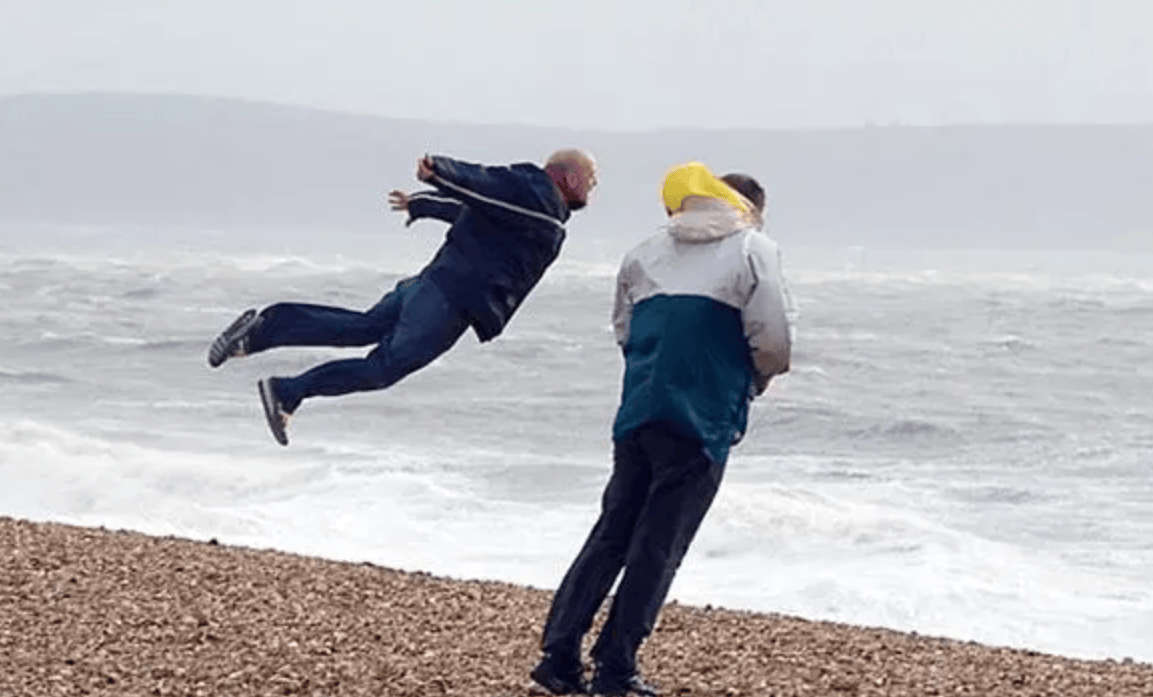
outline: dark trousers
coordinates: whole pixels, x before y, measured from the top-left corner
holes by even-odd
[[[281,303],[267,307],[261,312],[262,320],[250,341],[249,350],[253,352],[288,346],[352,347],[378,344],[366,357],[330,361],[292,378],[278,378],[275,383],[277,395],[288,412],[294,411],[304,399],[315,396],[333,396],[388,387],[407,375],[423,367],[452,347],[469,326],[467,316],[451,305],[436,285],[416,276],[401,281],[373,307],[363,312],[328,306],[294,303]]]
[[[603,674],[626,677],[636,672],[636,652],[651,631],[677,570],[718,489],[724,465],[711,460],[700,442],[660,425],[648,425],[614,443],[614,470],[603,494],[601,515],[555,594],[542,639],[542,650],[560,666],[579,666],[581,642],[619,573],[624,571],[605,624],[591,653]]]

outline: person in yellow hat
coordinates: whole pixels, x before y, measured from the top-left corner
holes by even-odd
[[[705,165],[698,162],[691,162],[674,168],[667,174],[662,187],[662,197],[667,211],[676,212],[682,210],[686,199],[693,196],[703,199],[710,199],[726,203],[734,209],[743,213],[752,213],[752,204],[734,188],[720,178],[714,176]]]
[[[761,207],[697,162],[671,168],[664,180],[660,196],[671,218],[663,230],[631,250],[624,258],[618,273],[613,325],[625,362],[622,396],[613,426],[614,470],[603,494],[601,515],[556,592],[542,636],[543,657],[530,676],[556,695],[585,692],[605,695],[656,695],[656,688],[640,677],[635,656],[652,629],[676,572],[717,491],[731,447],[744,436],[750,401],[764,392],[772,378],[790,370],[791,339],[777,245],[761,231]],[[619,576],[620,581],[606,622],[591,652],[595,670],[590,685],[585,683],[580,647],[596,613]]]

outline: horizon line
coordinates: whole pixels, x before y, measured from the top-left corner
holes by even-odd
[[[375,119],[417,124],[481,128],[506,128],[607,134],[753,132],[805,133],[861,131],[998,129],[1122,128],[1153,127],[1153,121],[1120,121],[1098,122],[1064,121],[974,122],[959,122],[935,124],[906,123],[900,120],[866,120],[863,124],[767,126],[743,125],[713,126],[690,126],[664,125],[649,127],[578,126],[507,121],[461,121],[424,117],[398,116],[302,103],[239,96],[196,93],[101,90],[80,90],[76,91],[55,91],[0,93],[0,103],[10,100],[94,97],[99,98],[163,99],[226,103],[303,111],[347,117]]]

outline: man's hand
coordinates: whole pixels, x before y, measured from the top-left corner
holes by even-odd
[[[394,190],[388,193],[388,200],[391,210],[396,211],[408,211],[409,195],[402,191],[398,190]]]
[[[418,160],[417,174],[416,172],[417,179],[423,182],[427,182],[431,180],[435,173],[432,158],[427,154]]]

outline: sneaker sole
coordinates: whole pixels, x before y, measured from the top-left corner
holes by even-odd
[[[237,344],[258,321],[258,315],[254,309],[249,309],[243,313],[216,338],[210,347],[208,355],[208,364],[214,368],[218,367],[230,358]]]
[[[279,417],[276,398],[272,393],[271,379],[266,378],[258,381],[258,389],[267,423],[274,438],[282,446],[288,446],[288,440],[282,419]]]

